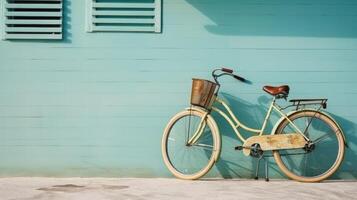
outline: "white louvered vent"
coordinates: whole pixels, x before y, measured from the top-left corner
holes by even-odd
[[[4,13],[3,20],[3,31],[4,39],[62,39],[62,23],[63,15],[62,17],[63,5],[62,0],[1,0],[3,4],[2,4]]]
[[[161,0],[87,0],[87,31],[92,32],[101,31],[105,31],[134,32],[161,32],[161,7],[162,5]]]

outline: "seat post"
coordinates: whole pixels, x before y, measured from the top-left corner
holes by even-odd
[[[276,100],[276,98],[277,97],[273,96],[270,106],[268,110],[262,126],[260,133],[260,135],[262,135],[265,128],[268,120],[270,116]]]

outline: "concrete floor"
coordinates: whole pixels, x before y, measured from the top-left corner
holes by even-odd
[[[145,179],[127,178],[123,179],[113,178],[0,178],[0,200],[73,200],[115,200],[132,199],[136,200],[147,199],[167,199],[171,200],[178,199],[198,199],[202,200],[213,199],[289,199],[324,199],[328,200],[337,199],[357,199],[357,182],[353,181],[332,181],[320,183],[308,184],[289,181],[273,180],[269,182],[249,180],[217,180],[213,179],[196,181],[185,181],[174,179]]]

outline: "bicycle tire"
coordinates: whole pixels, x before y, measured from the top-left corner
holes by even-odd
[[[207,115],[204,135],[198,140],[201,142],[202,137],[207,146],[212,146],[212,151],[196,149],[192,149],[198,147],[194,145],[187,147],[187,141],[181,141],[178,137],[188,138],[184,135],[191,132],[195,129],[192,119],[193,118],[200,120],[205,116],[205,113],[197,110],[186,110],[177,114],[170,120],[165,129],[162,139],[162,154],[165,165],[174,176],[181,179],[190,180],[194,180],[203,176],[212,168],[219,156],[221,146],[221,142],[217,126],[213,118],[209,115]],[[184,129],[189,131],[184,131],[177,128],[184,119],[186,119],[189,117],[191,127]],[[181,148],[185,150],[184,154],[185,158],[180,158],[179,151],[173,150],[175,148]],[[193,157],[193,153],[197,154],[195,158],[191,161],[189,156]],[[203,159],[202,165],[198,166],[200,159]],[[205,132],[208,127],[210,132]],[[177,162],[175,161],[178,159],[182,159]],[[188,159],[186,163],[184,159]],[[209,152],[212,155],[208,155]]]
[[[287,177],[300,182],[319,182],[326,179],[335,173],[343,161],[345,148],[343,133],[338,124],[330,117],[322,112],[311,110],[302,110],[292,114],[288,117],[296,126],[302,126],[297,123],[299,119],[305,123],[307,131],[301,130],[305,132],[307,137],[311,140],[313,144],[302,149],[286,150],[279,150],[273,151],[274,158],[278,166]],[[274,134],[282,134],[290,132],[286,129],[290,122],[285,118],[278,126]],[[328,146],[336,147],[335,151]],[[324,140],[324,144],[320,142]],[[306,164],[308,160],[310,164]],[[301,156],[304,156],[302,161]],[[306,168],[304,169],[297,169],[299,168]],[[310,118],[310,121],[306,120]],[[303,153],[298,153],[299,151]]]

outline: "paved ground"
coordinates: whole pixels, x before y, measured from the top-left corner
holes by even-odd
[[[297,199],[301,200],[306,199],[323,199],[327,200],[336,199],[357,199],[357,182],[351,181],[339,181],[309,184],[299,183],[291,181],[281,181],[273,180],[269,182],[249,180],[213,180],[185,181],[174,179],[144,179],[84,178],[0,178],[0,200],[89,200],[114,200],[132,199],[136,200],[147,199],[167,199],[171,200],[180,199],[198,199],[202,200],[211,199],[289,199]]]

